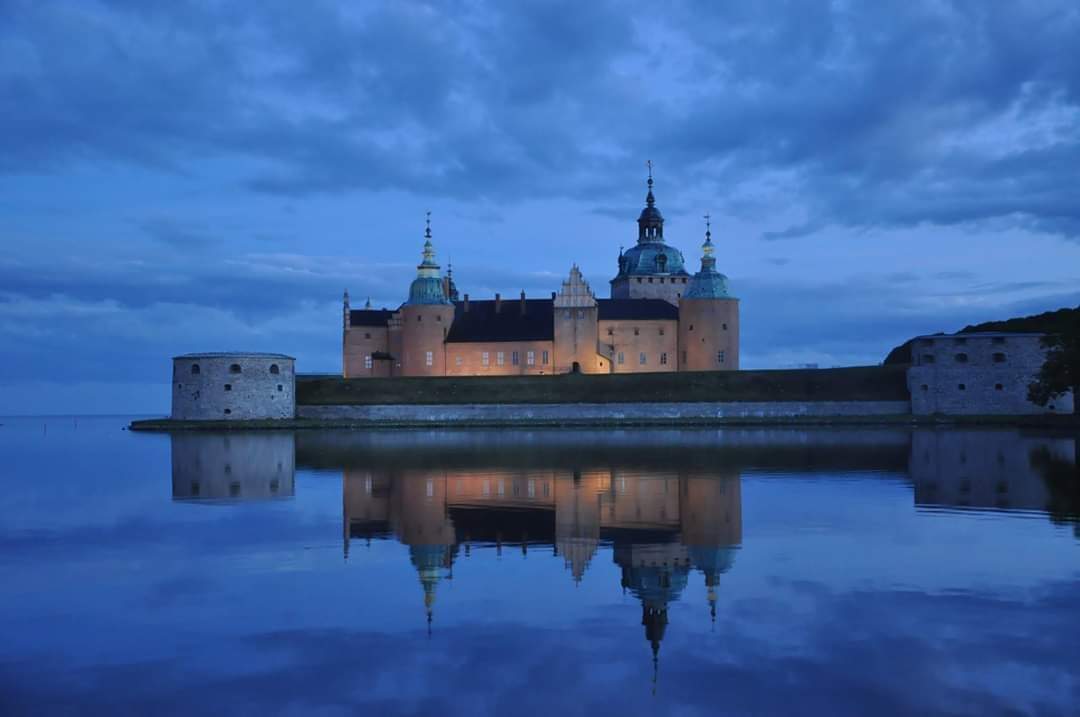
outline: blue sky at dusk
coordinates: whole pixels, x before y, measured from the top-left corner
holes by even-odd
[[[741,299],[743,368],[879,363],[891,347],[914,334],[957,329],[969,323],[1080,304],[1080,7],[1074,0],[817,2],[304,2],[53,2],[0,0],[0,413],[167,412],[170,356],[191,351],[236,349],[290,352],[303,372],[340,371],[341,291],[383,307],[401,304],[420,257],[425,211],[430,209],[439,261],[452,260],[458,289],[473,296],[550,294],[576,261],[599,296],[606,296],[620,246],[632,246],[645,191],[645,160],[653,160],[666,237],[697,270],[706,212],[711,212],[719,266]]]

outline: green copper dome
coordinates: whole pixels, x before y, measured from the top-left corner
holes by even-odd
[[[452,303],[446,295],[439,265],[435,261],[435,253],[431,240],[430,217],[425,233],[425,241],[423,251],[423,260],[417,267],[417,277],[411,282],[407,305],[448,305]]]
[[[723,274],[717,271],[715,267],[714,247],[711,241],[711,231],[707,231],[703,251],[701,270],[692,277],[686,291],[682,294],[684,299],[720,299],[733,298],[730,294],[728,288],[728,278]]]
[[[685,267],[683,256],[679,250],[664,243],[655,241],[649,241],[640,243],[621,254],[619,260],[619,276],[667,274],[687,276]]]
[[[663,230],[664,218],[655,204],[655,200],[650,166],[646,204],[638,218],[639,234],[636,245],[628,250],[620,253],[618,277],[664,274],[671,275],[688,276],[683,256],[679,250],[664,243]]]

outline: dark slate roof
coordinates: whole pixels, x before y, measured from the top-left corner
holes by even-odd
[[[446,339],[447,343],[489,341],[489,342],[553,340],[553,301],[549,299],[527,299],[525,314],[520,311],[520,298],[502,299],[501,311],[496,313],[494,300],[470,300],[468,311],[464,311],[464,302],[455,302],[455,318]]]
[[[359,326],[363,326],[384,327],[388,325],[390,318],[394,312],[387,309],[365,309],[363,310],[350,310],[350,325],[354,327]]]
[[[658,299],[598,299],[598,320],[678,320],[678,308],[666,300]]]

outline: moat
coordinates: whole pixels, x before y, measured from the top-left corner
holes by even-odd
[[[1080,615],[1080,435],[1039,429],[737,428],[686,430],[462,430],[134,433],[123,430],[131,418],[3,418],[0,554],[6,587],[0,594],[0,713],[23,713],[568,714],[785,714],[926,714],[1071,713],[1080,694]]]

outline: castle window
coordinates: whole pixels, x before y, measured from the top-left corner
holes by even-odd
[[[659,328],[659,334],[660,336],[664,336],[665,335],[665,331],[663,327]]]
[[[235,363],[230,365],[229,372],[233,374],[241,374],[241,366]]]
[[[609,336],[613,336],[613,328],[608,328],[607,331],[607,335]]]
[[[526,356],[526,361],[529,366],[535,365],[535,351],[527,351]]]
[[[489,352],[484,351],[481,355],[481,360],[482,366],[487,367],[490,365],[490,357]]]
[[[225,415],[230,415],[231,413],[231,409],[227,408],[223,410]]]
[[[543,351],[542,352],[542,364],[546,366],[549,362],[549,352],[545,350]]]
[[[365,332],[364,337],[366,339],[370,339],[371,337],[371,336],[370,332]]]
[[[502,366],[505,364],[505,353],[499,350],[496,357],[497,365]]]
[[[233,389],[232,388],[231,384],[224,384],[224,390],[226,391],[230,391]]]
[[[640,352],[639,355],[639,365],[646,365],[647,361],[647,357],[645,352]]]
[[[727,329],[728,331],[728,326],[726,323],[722,323],[722,330],[726,331]]]
[[[282,384],[278,384],[277,386],[277,390],[278,392],[282,392],[283,390],[283,386]]]
[[[419,323],[422,319],[422,315],[417,314],[417,320]]]
[[[662,277],[659,279],[659,283],[662,284],[664,283],[664,278]]]
[[[191,374],[193,375],[197,375],[201,373],[200,365],[196,363],[191,365]]]
[[[582,309],[578,309],[577,314],[577,318],[580,319],[584,319],[584,310]]]
[[[429,367],[433,366],[433,352],[428,350],[425,354],[425,365]]]
[[[662,365],[666,365],[667,363],[667,353],[663,351],[660,355],[660,364]]]
[[[639,335],[639,329],[635,327],[633,331],[634,331],[634,335],[637,336]]]
[[[619,352],[617,355],[617,364],[622,365],[624,364],[625,359],[624,354],[623,352]]]
[[[925,392],[928,391],[928,387],[929,388],[927,384],[922,384],[921,386],[921,390]]]
[[[269,369],[270,374],[272,374],[276,375],[280,374],[280,370],[277,364],[271,364],[271,365]]]
[[[994,363],[1002,363],[1006,362],[1006,355],[1003,353],[995,353],[991,356]]]
[[[958,363],[968,363],[968,355],[965,353],[959,353],[955,355],[955,361]]]
[[[1003,389],[1003,384],[999,383],[996,383],[994,387],[996,391],[1002,391]]]
[[[687,362],[687,352],[688,351],[684,350],[682,351],[681,360],[684,366]]]
[[[966,389],[966,385],[962,383],[958,384],[958,390],[963,391],[967,390]]]
[[[687,283],[687,279],[685,278],[683,278],[682,281],[683,284],[685,284]]]
[[[641,277],[637,278],[637,283],[640,284],[642,283],[642,279],[640,278]]]
[[[992,339],[992,343],[995,344],[1004,344],[1006,341],[1005,337],[993,337]]]
[[[648,283],[654,283],[654,281],[653,277],[649,277],[648,279]]]
[[[459,367],[463,365],[463,358],[460,354],[455,357],[455,365]]]
[[[922,363],[927,364],[931,364],[935,362],[935,357],[931,354],[924,354],[922,357]]]
[[[435,320],[436,318],[436,322],[441,322],[441,315],[436,315]]]
[[[725,351],[722,350],[718,352],[718,363],[722,364],[725,363]]]
[[[367,370],[373,368],[373,357],[369,354],[364,357],[364,366]]]
[[[690,324],[688,328],[688,331],[692,332],[694,329],[694,325],[692,324]]]
[[[516,366],[520,364],[519,357],[519,351],[513,351],[511,355],[511,363]]]

